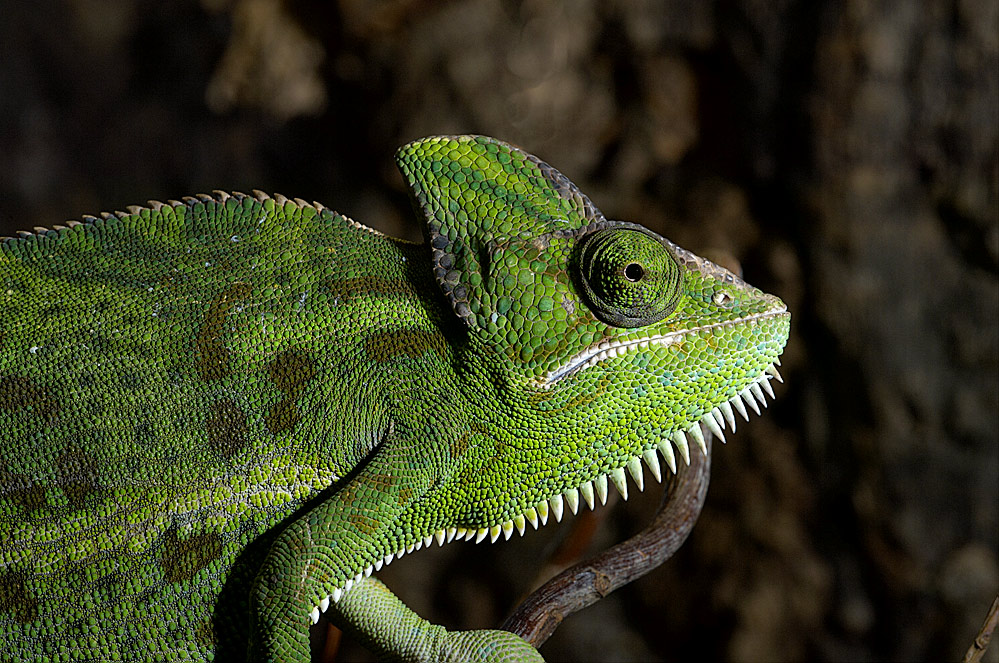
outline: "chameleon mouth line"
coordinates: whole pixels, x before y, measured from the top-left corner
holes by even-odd
[[[753,322],[786,314],[786,308],[783,304],[763,312],[735,320],[721,322],[694,328],[675,331],[665,334],[644,338],[613,342],[603,341],[584,350],[570,359],[563,365],[548,373],[543,379],[535,383],[541,388],[548,389],[564,378],[591,367],[606,359],[623,355],[633,349],[646,349],[651,345],[669,346],[679,342],[691,334],[714,328]]]
[[[659,439],[655,445],[632,457],[623,465],[538,503],[521,514],[500,524],[479,528],[449,527],[440,529],[369,565],[321,600],[311,609],[310,618],[313,624],[356,583],[406,554],[431,546],[435,540],[440,547],[457,539],[479,543],[488,537],[491,543],[497,541],[501,535],[508,541],[515,530],[522,536],[528,523],[535,529],[547,524],[550,516],[560,523],[567,507],[574,515],[579,511],[580,499],[593,511],[598,501],[605,506],[608,493],[608,480],[618,491],[624,500],[628,499],[627,474],[631,477],[640,492],[644,489],[643,461],[657,482],[662,481],[662,471],[657,453],[661,454],[672,472],[676,473],[676,458],[673,447],[679,452],[682,459],[689,465],[690,461],[689,437],[706,456],[707,450],[700,424],[704,424],[713,435],[725,443],[723,430],[727,425],[732,433],[736,428],[736,413],[749,422],[747,406],[757,414],[761,414],[760,405],[767,407],[766,397],[775,398],[770,380],[784,381],[776,367],[781,364],[778,358],[743,389],[705,414],[685,431],[679,429],[670,436]],[[778,315],[782,311],[771,311],[754,318]]]

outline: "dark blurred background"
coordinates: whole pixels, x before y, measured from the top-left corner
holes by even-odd
[[[954,660],[970,645],[999,585],[999,1],[621,0],[431,2],[427,0],[191,0],[175,2],[72,0],[33,2],[1,0],[0,27],[0,235],[128,205],[218,189],[278,192],[324,203],[368,225],[414,239],[421,236],[391,158],[397,145],[436,133],[486,133],[517,144],[561,169],[610,217],[641,222],[687,248],[742,270],[751,283],[781,296],[794,314],[777,402],[716,449],[708,504],[686,547],[658,571],[566,622],[542,651],[552,660]],[[514,602],[550,569],[544,562],[573,526],[571,522],[497,546],[458,544],[405,557],[381,575],[422,614],[455,628],[495,626]],[[640,530],[659,500],[655,490],[608,510],[590,552]],[[340,661],[365,655],[348,643]],[[999,643],[986,659],[999,662]]]

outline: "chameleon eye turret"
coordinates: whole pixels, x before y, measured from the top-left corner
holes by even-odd
[[[641,228],[631,227],[599,229],[581,239],[582,247],[579,253],[579,281],[595,315],[607,324],[628,328],[641,327],[663,320],[676,308],[682,288],[679,266],[671,252],[656,236]]]

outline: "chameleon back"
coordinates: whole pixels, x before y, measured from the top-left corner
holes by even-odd
[[[156,657],[149,644],[199,659],[225,624],[211,615],[235,559],[247,544],[346,473],[375,444],[381,433],[377,407],[351,408],[351,375],[365,370],[357,330],[378,323],[377,300],[391,299],[396,316],[423,316],[407,265],[419,260],[419,247],[387,238],[329,210],[279,198],[218,194],[83,221],[73,226],[3,241],[0,250],[0,638],[3,651],[25,659],[55,655],[66,640],[85,641],[90,657]],[[233,611],[232,618],[245,627],[245,612]],[[316,379],[331,371],[338,381]]]

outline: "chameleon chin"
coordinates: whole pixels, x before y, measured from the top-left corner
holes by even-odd
[[[324,611],[384,658],[414,660],[541,660],[537,650],[504,631],[449,632],[420,618],[371,575],[385,564],[432,543],[505,538],[606,499],[609,485],[627,494],[627,474],[641,486],[644,463],[655,478],[690,453],[688,442],[701,446],[700,422],[718,433],[768,394],[789,332],[790,315],[781,301],[636,224],[608,220],[569,180],[543,161],[490,137],[460,136],[426,138],[402,147],[396,157],[425,230],[426,245],[389,238],[319,204],[277,196],[216,193],[102,215],[0,241],[0,604],[0,645],[4,659],[209,660],[216,658],[307,662],[309,627]]]

